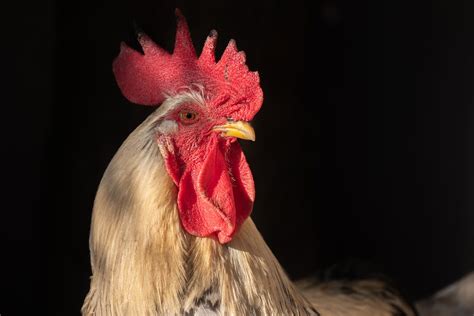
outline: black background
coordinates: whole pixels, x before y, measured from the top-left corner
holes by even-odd
[[[1,4],[1,91],[2,114],[1,135],[1,232],[0,311],[1,315],[77,315],[89,285],[88,234],[92,202],[103,171],[122,141],[152,110],[128,103],[120,94],[110,68],[122,40],[132,43],[134,22],[165,48],[172,50],[175,29],[174,8],[180,7],[188,20],[195,45],[199,51],[210,29],[219,30],[219,55],[230,38],[236,38],[238,47],[246,52],[249,67],[260,71],[265,97],[264,105],[254,122],[258,142],[243,145],[255,177],[257,196],[253,217],[271,248],[292,277],[301,277],[352,257],[373,263],[378,270],[389,274],[412,299],[423,297],[462,276],[474,268],[474,2],[470,1],[277,1],[101,1],[85,0],[48,2],[42,1]]]

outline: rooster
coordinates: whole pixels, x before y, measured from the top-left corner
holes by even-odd
[[[159,106],[125,141],[109,164],[100,183],[94,203],[90,239],[92,273],[90,289],[82,309],[83,315],[377,315],[414,315],[412,308],[388,284],[375,280],[315,284],[308,282],[297,285],[291,282],[258,231],[250,217],[255,197],[252,174],[237,139],[255,141],[255,132],[249,123],[262,106],[263,98],[258,73],[249,71],[245,63],[245,55],[237,49],[232,39],[218,62],[214,56],[217,34],[214,30],[208,36],[200,55],[196,55],[185,19],[177,9],[177,28],[175,46],[172,55],[159,47],[147,35],[140,34],[138,39],[144,54],[122,44],[120,53],[113,63],[113,71],[119,87],[128,100],[136,104]]]

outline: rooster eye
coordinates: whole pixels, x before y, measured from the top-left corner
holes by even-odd
[[[188,110],[184,110],[186,111],[181,111],[179,114],[180,121],[185,124],[191,124],[197,121],[198,117],[198,114],[195,112]]]

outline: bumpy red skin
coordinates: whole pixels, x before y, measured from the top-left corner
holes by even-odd
[[[144,54],[135,51],[122,42],[120,54],[113,63],[113,70],[118,84],[124,96],[132,102],[139,104],[157,106],[169,95],[177,94],[181,88],[197,84],[204,87],[208,100],[207,105],[214,112],[222,117],[230,117],[236,120],[250,121],[261,107],[263,100],[263,94],[260,84],[258,72],[250,72],[245,62],[245,53],[237,50],[235,41],[231,40],[218,62],[215,58],[215,49],[217,38],[217,31],[212,31],[205,42],[201,55],[197,57],[190,35],[186,21],[177,9],[177,30],[174,50],[172,55],[157,45],[145,34],[141,34],[139,38]]]
[[[118,84],[124,96],[132,102],[145,105],[159,105],[167,95],[179,94],[182,87],[191,87],[196,84],[204,89],[206,105],[187,104],[180,106],[172,113],[168,113],[164,118],[178,122],[178,132],[159,136],[158,140],[168,173],[178,187],[178,205],[180,218],[183,228],[190,234],[201,237],[215,237],[221,243],[229,242],[245,219],[250,215],[255,197],[254,183],[251,172],[241,149],[235,138],[224,138],[211,128],[224,122],[228,119],[250,121],[260,109],[263,101],[263,94],[260,87],[258,73],[249,71],[245,63],[245,54],[238,51],[234,41],[230,42],[220,60],[216,62],[214,53],[217,34],[214,30],[208,37],[199,58],[196,55],[184,17],[177,11],[178,23],[174,53],[170,54],[155,44],[150,38],[142,34],[139,39],[144,55],[123,44],[119,55],[114,62],[113,69]],[[192,124],[183,124],[178,113],[184,109],[198,113],[198,121]]]

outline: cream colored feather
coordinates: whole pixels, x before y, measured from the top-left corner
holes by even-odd
[[[392,301],[377,297],[372,290],[380,287],[367,284],[358,290],[359,296],[349,296],[337,290],[337,286],[301,287],[306,291],[307,299],[290,281],[251,220],[246,221],[230,244],[224,246],[209,238],[197,238],[186,233],[181,229],[177,207],[177,190],[164,168],[163,159],[156,141],[160,129],[156,122],[162,115],[182,102],[199,99],[196,93],[186,93],[174,98],[170,98],[131,134],[117,152],[104,174],[95,199],[91,227],[90,242],[92,273],[91,286],[82,309],[83,315],[160,315],[205,314],[212,311],[199,307],[200,298],[211,293],[209,301],[213,304],[214,315],[300,315],[317,314],[314,307],[324,315],[393,315]]]
[[[105,172],[97,193],[94,205],[90,241],[92,271],[91,288],[82,308],[83,315],[175,315],[190,310],[198,299],[209,289],[214,289],[220,293],[220,314],[225,315],[244,315],[257,313],[266,315],[285,314],[306,315],[312,308],[305,298],[296,291],[250,219],[243,224],[239,233],[229,245],[223,246],[210,238],[196,238],[185,233],[180,226],[176,202],[177,192],[163,165],[163,160],[155,140],[155,122],[170,105],[164,105],[152,115],[131,134],[118,151]]]

